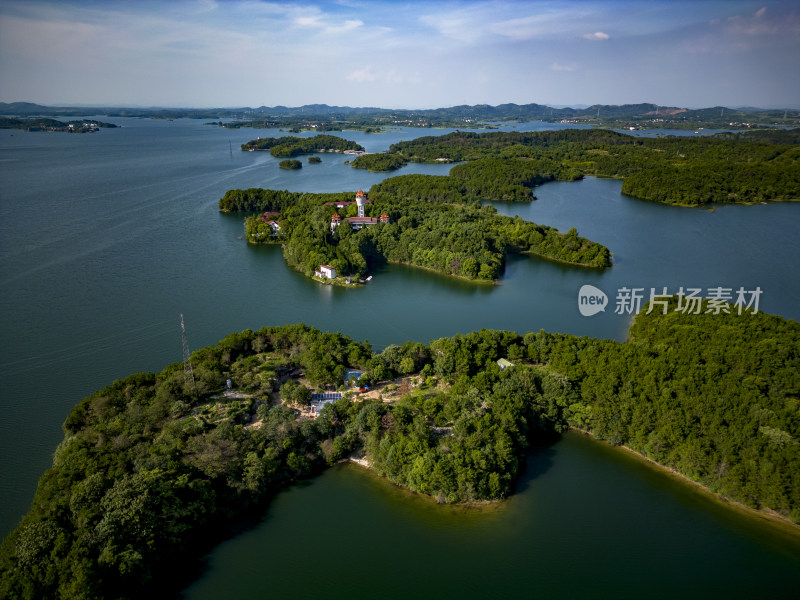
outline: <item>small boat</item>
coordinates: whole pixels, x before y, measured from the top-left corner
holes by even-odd
[[[366,280],[367,282],[372,280],[372,276],[371,275],[367,277]]]

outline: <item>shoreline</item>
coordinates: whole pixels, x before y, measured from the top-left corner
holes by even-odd
[[[532,256],[544,260],[560,264],[588,269],[601,270],[607,269],[613,267],[613,260],[610,264],[601,266],[588,264],[589,263],[580,263],[572,262],[544,255],[531,250],[523,250],[514,252],[519,255],[523,255]],[[611,253],[612,259],[613,259],[613,253]]]
[[[494,500],[476,500],[461,502],[440,502],[436,497],[420,492],[414,490],[395,481],[384,475],[381,475],[370,463],[365,457],[357,458],[354,456],[350,456],[338,461],[339,464],[356,464],[395,487],[400,489],[407,493],[434,503],[438,505],[459,508],[482,508],[495,507],[499,506],[512,496]]]
[[[625,445],[615,445],[596,438],[591,432],[575,427],[569,427],[568,431],[590,438],[594,442],[604,444],[610,448],[620,450],[633,457],[647,466],[662,474],[672,477],[681,483],[689,486],[717,504],[722,505],[734,512],[753,520],[759,520],[787,534],[796,537],[800,536],[800,525],[794,523],[771,509],[756,509],[718,493],[672,468],[661,464]],[[379,473],[365,457],[358,458],[351,456],[338,461],[342,463],[350,463],[358,465],[406,492],[425,498],[436,503],[451,506],[477,507],[482,506],[495,506],[514,496],[515,492],[505,498],[497,500],[482,500],[466,502],[446,503],[438,502],[435,497],[413,490]]]
[[[448,277],[470,283],[484,285],[499,285],[500,278],[492,280],[487,280],[473,279],[466,277],[443,272],[432,268],[401,261],[393,261],[387,260],[387,264],[392,264],[405,266],[417,269],[421,269],[446,277]]]
[[[771,509],[757,509],[727,497],[710,489],[701,483],[692,479],[676,470],[652,459],[625,445],[615,445],[596,438],[590,431],[571,426],[569,430],[589,438],[595,442],[604,444],[609,447],[621,450],[662,473],[673,477],[683,483],[689,485],[702,493],[706,497],[735,511],[748,517],[762,519],[786,532],[796,536],[800,536],[800,525],[793,522]]]

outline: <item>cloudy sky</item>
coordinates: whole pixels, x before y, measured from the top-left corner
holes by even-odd
[[[30,101],[45,104],[93,104],[202,107],[298,105],[314,103],[407,108],[426,108],[464,104],[536,103],[556,105],[651,102],[663,105],[800,107],[800,4],[796,1],[702,0],[659,2],[633,1],[395,1],[349,0],[309,2],[233,1],[213,0],[154,2],[1,0],[0,5],[0,101]]]

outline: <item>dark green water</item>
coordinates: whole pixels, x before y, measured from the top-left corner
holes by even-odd
[[[336,466],[309,484],[297,486],[277,496],[259,527],[223,544],[211,555],[208,573],[184,593],[188,600],[234,597],[242,599],[272,597],[325,598],[556,598],[794,598],[799,584],[800,539],[782,537],[779,531],[764,535],[767,526],[721,509],[714,502],[619,450],[570,433],[551,448],[531,454],[517,494],[505,502],[484,508],[468,509],[444,506],[403,490],[357,465]]]
[[[529,258],[512,258],[499,286],[480,286],[405,267],[387,266],[363,289],[347,290],[318,285],[287,269],[278,248],[252,248],[242,241],[241,217],[218,214],[217,202],[227,189],[257,186],[302,191],[364,190],[387,176],[346,168],[343,156],[322,155],[323,162],[295,172],[282,171],[268,154],[236,151],[240,142],[273,132],[247,130],[227,131],[195,121],[118,120],[125,127],[89,135],[73,135],[0,131],[0,409],[0,532],[8,533],[28,507],[36,485],[62,435],[60,426],[71,407],[91,392],[134,371],[157,370],[182,358],[177,315],[184,313],[192,348],[213,343],[234,330],[299,322],[369,340],[376,349],[408,340],[425,341],[485,327],[523,331],[543,329],[624,340],[629,317],[608,311],[587,319],[578,313],[576,293],[583,283],[595,284],[613,297],[619,287],[731,287],[762,288],[761,310],[800,319],[798,260],[800,256],[800,205],[792,204],[719,208],[714,212],[660,206],[620,196],[620,181],[589,179],[581,182],[548,184],[535,190],[539,200],[529,205],[497,206],[500,211],[566,229],[575,225],[580,233],[610,246],[616,266],[600,273]],[[702,504],[692,508],[690,521],[665,522],[650,532],[655,546],[667,544],[674,531],[692,531],[696,520],[719,530],[724,509]],[[573,539],[576,555],[625,569],[626,560],[606,551],[608,541],[589,533],[584,540]],[[604,505],[607,520],[625,519],[629,487],[612,479],[590,492],[589,505],[600,491],[614,499]],[[370,136],[346,132],[373,152],[422,133],[414,129]],[[755,534],[733,534],[736,542],[777,561],[772,534],[759,528]],[[474,551],[477,564],[517,564],[518,556],[506,553],[501,539],[487,552]],[[436,562],[434,539],[426,540],[395,568]],[[449,168],[442,165],[410,165],[400,172],[444,174]],[[338,468],[322,478],[345,477],[343,485],[360,485],[352,470]],[[579,458],[547,473],[576,473],[587,465]],[[715,562],[715,569],[736,578],[743,565]],[[545,550],[556,534],[545,530],[531,548]],[[535,512],[529,517],[545,528],[555,515]],[[634,500],[644,513],[655,509],[644,496]],[[337,539],[311,520],[322,539]],[[316,484],[289,492],[287,497],[317,489]],[[514,530],[513,522],[496,523],[497,531]],[[341,570],[351,567],[345,556],[336,551]],[[458,528],[459,514],[441,521]],[[425,527],[444,513],[437,507]],[[374,543],[356,535],[354,545]],[[573,494],[582,495],[579,476]],[[633,583],[619,594],[638,590]],[[625,529],[622,540],[634,540]]]

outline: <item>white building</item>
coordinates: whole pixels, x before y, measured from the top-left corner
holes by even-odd
[[[354,217],[346,217],[345,220],[349,223],[353,230],[359,230],[366,226],[375,225],[379,223],[387,224],[391,221],[389,215],[385,213],[381,214],[380,218],[370,217],[365,217],[365,204],[370,202],[363,190],[359,190],[356,195],[355,201],[358,211],[358,216]],[[332,215],[330,228],[332,233],[342,223],[342,219],[336,212]],[[352,203],[346,202],[341,204],[348,205]],[[338,208],[341,203],[335,203]],[[333,205],[333,203],[325,203],[329,205]]]
[[[336,269],[327,265],[320,265],[318,270],[314,272],[316,276],[324,278],[333,279],[336,277]]]

